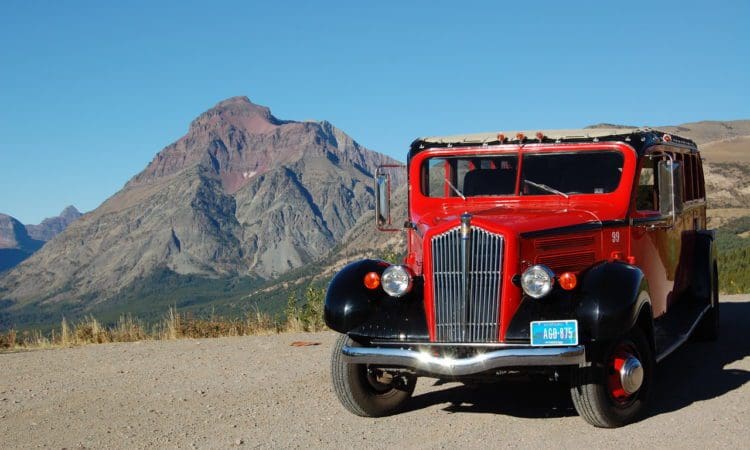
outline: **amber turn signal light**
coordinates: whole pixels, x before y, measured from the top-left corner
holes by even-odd
[[[559,278],[559,285],[565,290],[571,290],[575,288],[577,284],[577,278],[575,274],[571,272],[566,272],[561,274]]]
[[[380,275],[376,272],[368,272],[364,278],[364,283],[365,287],[372,290],[377,289],[380,285]]]

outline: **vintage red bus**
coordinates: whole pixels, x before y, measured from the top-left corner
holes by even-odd
[[[418,376],[469,382],[488,381],[509,373],[540,373],[569,382],[574,406],[583,419],[600,428],[629,424],[643,414],[653,387],[655,364],[692,336],[711,340],[717,336],[719,311],[716,253],[713,232],[706,229],[706,201],[702,165],[696,145],[689,140],[650,129],[594,129],[481,134],[417,139],[408,153],[408,206],[406,258],[401,265],[370,259],[348,264],[331,281],[325,303],[325,321],[331,329],[341,333],[332,355],[332,377],[336,394],[348,411],[365,417],[396,413],[410,397]],[[376,174],[376,215],[379,228],[392,230],[390,200],[393,168],[384,167]]]

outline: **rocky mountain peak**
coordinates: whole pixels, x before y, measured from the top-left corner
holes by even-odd
[[[82,214],[75,206],[71,205],[65,207],[59,215],[62,218],[71,221],[79,218]]]
[[[21,249],[34,251],[40,247],[43,243],[35,240],[30,237],[25,226],[16,219],[6,214],[0,213],[0,249]]]
[[[45,242],[50,240],[67,228],[73,222],[83,215],[74,206],[70,205],[65,208],[58,216],[44,219],[39,225],[31,224],[24,226],[31,238]]]
[[[255,178],[274,168],[296,164],[299,160],[322,157],[327,158],[336,165],[343,164],[351,166],[369,176],[369,168],[377,165],[379,156],[367,151],[348,136],[328,122],[307,121],[303,122],[280,120],[273,116],[269,108],[255,104],[246,97],[240,96],[223,100],[193,120],[187,134],[171,145],[159,152],[146,169],[131,180],[126,187],[151,184],[188,168],[200,166],[220,179],[225,193],[233,194],[250,183]]]
[[[27,232],[26,228],[16,219],[8,215],[0,213],[0,273],[9,269],[19,264],[40,248],[43,244],[43,242],[31,238]]]
[[[25,228],[14,218],[8,215],[0,213],[0,248],[9,248],[17,246],[18,237],[22,228],[25,234]]]
[[[218,127],[233,127],[251,133],[267,133],[283,123],[273,116],[269,108],[264,106],[255,104],[246,96],[237,96],[223,100],[191,122],[190,131],[202,132]]]

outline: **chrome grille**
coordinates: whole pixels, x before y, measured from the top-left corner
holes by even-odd
[[[499,320],[500,283],[502,268],[503,237],[478,228],[472,228],[471,235],[467,249],[468,255],[465,261],[461,256],[461,240],[459,227],[433,237],[431,241],[432,266],[433,270],[432,278],[434,297],[437,342],[496,342],[498,338]]]

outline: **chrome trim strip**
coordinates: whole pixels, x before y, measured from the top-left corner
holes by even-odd
[[[505,367],[536,366],[552,366],[581,365],[585,363],[585,349],[583,345],[568,347],[544,347],[522,348],[495,350],[465,358],[437,357],[425,352],[404,349],[371,347],[359,347],[343,346],[342,352],[347,362],[357,364],[370,364],[380,366],[397,366],[411,368],[428,374],[444,376],[465,376]]]
[[[471,260],[470,249],[472,249],[471,218],[471,214],[465,213],[461,217],[460,235],[461,273],[461,300],[463,304],[462,324],[461,331],[461,341],[472,341],[470,327],[469,323],[471,319],[470,314],[472,284],[469,279],[469,273],[473,268],[471,265]]]
[[[428,349],[432,347],[463,347],[492,348],[532,348],[531,344],[519,343],[508,343],[478,342],[474,343],[464,342],[466,343],[458,342],[453,343],[449,342],[410,341],[397,341],[393,340],[389,341],[381,340],[371,340],[370,343],[375,346],[394,347],[418,347]]]

